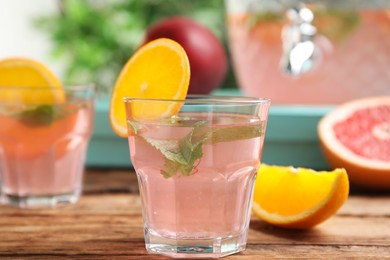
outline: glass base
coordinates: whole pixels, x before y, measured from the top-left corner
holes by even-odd
[[[75,204],[80,198],[80,192],[77,192],[69,194],[64,194],[45,196],[18,196],[7,194],[2,194],[1,200],[4,204],[21,208],[35,209],[54,208],[64,206],[71,204]]]
[[[145,236],[146,250],[151,253],[164,255],[175,258],[218,258],[233,254],[245,250],[247,237],[247,231],[243,234],[236,236],[209,238],[206,239],[198,238],[191,239],[187,238],[184,239],[163,237],[149,229],[145,229]]]

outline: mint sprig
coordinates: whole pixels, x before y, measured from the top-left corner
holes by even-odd
[[[315,12],[315,24],[318,28],[321,34],[325,35],[328,38],[337,43],[343,42],[346,39],[357,29],[361,22],[361,18],[359,14],[356,10],[346,10],[330,9],[325,10],[320,10]]]
[[[83,103],[78,104],[80,105],[76,105],[67,107],[60,105],[44,105],[30,106],[18,111],[2,111],[5,115],[14,118],[18,120],[24,124],[30,127],[34,127],[49,126],[55,121],[60,120],[73,113],[86,105]]]
[[[150,138],[144,137],[145,140],[163,154],[165,158],[165,169],[161,170],[162,175],[167,178],[174,176],[179,171],[181,175],[186,176],[190,175],[194,167],[196,161],[201,158],[203,154],[202,150],[202,146],[204,142],[208,139],[210,133],[204,125],[205,123],[204,121],[200,121],[195,124],[195,126],[190,133],[186,135],[186,137],[180,140],[157,140]]]
[[[198,121],[195,125],[191,132],[186,135],[182,140],[158,140],[144,136],[145,141],[157,149],[164,155],[165,159],[164,169],[160,171],[165,178],[169,178],[179,173],[183,176],[191,175],[194,171],[197,163],[203,156],[203,152],[202,148],[204,144],[214,144],[220,142],[226,142],[260,137],[263,133],[263,129],[262,125],[232,126],[229,127],[213,128],[207,125],[205,121]]]
[[[34,108],[24,110],[17,115],[18,119],[22,121],[24,123],[30,126],[50,125],[54,120],[56,112],[54,107],[50,105],[40,105]]]

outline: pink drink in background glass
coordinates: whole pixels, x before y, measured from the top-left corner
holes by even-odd
[[[47,116],[46,114],[20,118],[21,114],[28,110],[34,109],[38,106],[31,106],[27,109],[25,105],[17,104],[0,104],[0,179],[2,196],[6,203],[28,208],[45,207],[52,207],[62,204],[75,203],[79,198],[82,188],[82,179],[87,148],[92,129],[93,109],[93,89],[85,87],[78,87],[80,89],[69,91],[77,95],[87,95],[80,98],[70,98],[66,103],[48,106],[51,111],[55,111],[55,117],[49,122],[36,122]]]
[[[315,4],[309,5],[314,14],[313,24],[317,30],[315,43],[319,51],[318,60],[313,69],[296,77],[283,74],[280,64],[283,53],[282,30],[288,23],[284,12],[277,13],[267,12],[263,13],[252,10],[245,12],[236,12],[234,7],[229,9],[227,15],[227,23],[231,53],[233,58],[234,67],[240,88],[248,95],[271,98],[274,104],[338,104],[354,98],[359,98],[374,95],[390,95],[390,74],[387,69],[390,65],[390,12],[389,8],[355,10],[352,1],[350,9],[323,9]]]
[[[260,160],[264,139],[266,120],[264,116],[227,113],[184,112],[175,116],[172,120],[146,121],[129,119],[129,144],[131,155],[131,160],[137,173],[143,207],[146,247],[148,251],[176,257],[219,257],[241,251],[245,249],[251,209],[252,192]],[[198,159],[194,162],[188,174],[173,170],[167,176],[166,172],[175,168],[167,166],[167,150],[176,151],[173,147],[183,145],[184,140],[188,140],[192,135],[192,142],[196,143],[196,139],[203,139]]]

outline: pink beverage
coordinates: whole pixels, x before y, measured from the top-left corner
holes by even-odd
[[[204,258],[225,256],[245,249],[250,218],[252,194],[263,146],[266,123],[264,116],[236,113],[214,112],[183,112],[171,118],[160,120],[135,120],[128,118],[131,159],[138,177],[143,208],[146,247],[149,252],[163,254],[175,257]],[[240,110],[230,106],[230,110]]]
[[[314,4],[308,5],[314,17],[312,22],[308,23],[316,29],[312,41],[315,48],[313,56],[309,60],[310,69],[298,75],[290,75],[284,71],[283,64],[288,54],[292,57],[292,52],[288,50],[288,46],[285,31],[293,22],[286,17],[286,9],[279,9],[260,11],[253,7],[245,9],[244,1],[240,4],[235,0],[228,0],[228,16],[227,23],[230,40],[230,48],[234,63],[234,67],[240,88],[248,95],[267,97],[277,104],[337,104],[351,99],[364,97],[372,95],[390,95],[390,74],[387,70],[390,66],[390,11],[388,7],[372,9],[357,9],[352,5],[359,2],[350,1],[351,7],[340,9],[323,8],[325,5]],[[259,7],[266,5],[271,5],[274,1],[257,1]]]
[[[6,203],[28,208],[47,207],[52,207],[64,204],[74,203],[78,200],[82,190],[82,179],[87,148],[92,129],[93,107],[92,101],[85,98],[74,98],[63,104],[51,105],[42,105],[0,104],[0,179],[2,196]]]

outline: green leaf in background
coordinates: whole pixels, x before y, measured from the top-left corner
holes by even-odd
[[[223,0],[134,0],[96,1],[89,0],[58,0],[58,13],[50,16],[36,18],[35,24],[38,28],[48,34],[53,42],[54,47],[52,51],[53,57],[58,60],[65,66],[65,84],[78,84],[88,82],[96,83],[99,94],[106,94],[111,93],[111,89],[123,65],[141,44],[147,28],[160,19],[171,16],[182,15],[190,17],[210,28],[220,39],[226,48],[227,46]],[[224,85],[231,87],[236,86],[234,77],[231,70]]]

